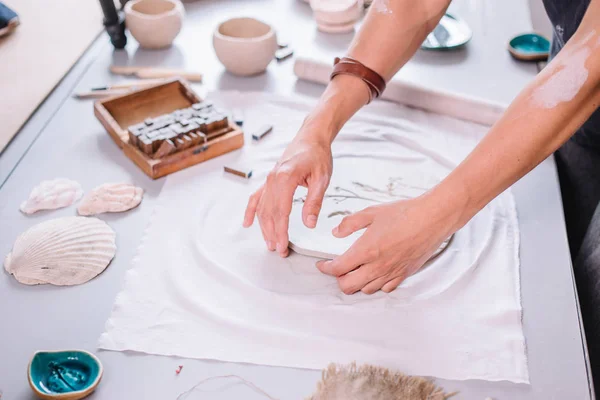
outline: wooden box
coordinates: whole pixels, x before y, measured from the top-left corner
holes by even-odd
[[[228,128],[224,129],[225,133],[211,139],[206,142],[169,155],[159,159],[153,159],[129,142],[128,127],[142,122],[147,119],[170,113],[176,110],[190,107],[191,105],[202,101],[184,80],[175,79],[166,83],[123,95],[96,101],[94,105],[94,113],[113,139],[130,159],[136,164],[149,176],[154,179],[161,177],[242,147],[244,143],[243,131],[228,117]]]

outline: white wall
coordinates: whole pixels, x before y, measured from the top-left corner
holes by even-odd
[[[542,0],[528,0],[529,4],[530,14],[532,26],[534,31],[541,34],[545,36],[550,40],[552,39],[552,27],[550,22],[547,16]]]

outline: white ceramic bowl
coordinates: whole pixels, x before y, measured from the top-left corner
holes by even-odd
[[[339,26],[353,24],[360,19],[363,13],[363,2],[358,0],[310,0],[310,4],[315,18],[319,24],[326,25]]]
[[[213,45],[218,58],[228,71],[236,75],[247,76],[258,74],[264,71],[273,58],[278,47],[277,42],[276,34],[273,28],[269,25],[253,18],[233,18],[220,24],[213,35]]]
[[[152,49],[157,49],[170,46],[175,38],[181,30],[184,14],[185,14],[183,4],[178,0],[131,0],[125,4],[125,10],[126,26],[134,37],[139,43],[141,47]]]

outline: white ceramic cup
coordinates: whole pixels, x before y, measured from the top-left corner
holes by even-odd
[[[175,38],[181,30],[184,14],[185,14],[183,4],[178,0],[131,0],[125,4],[125,10],[126,26],[134,37],[139,43],[141,47],[152,49],[157,49],[170,46]]]
[[[253,18],[233,18],[220,24],[213,35],[213,45],[218,58],[228,71],[235,75],[246,76],[255,75],[264,71],[273,58],[278,47],[276,34],[273,28],[269,25]]]

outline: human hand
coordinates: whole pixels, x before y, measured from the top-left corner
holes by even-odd
[[[427,193],[421,197],[374,206],[345,217],[338,226],[333,229],[333,236],[340,238],[346,237],[354,232],[366,228],[362,236],[343,254],[332,260],[318,262],[317,267],[321,272],[336,277],[340,288],[346,294],[352,294],[359,291],[369,295],[381,290],[388,293],[394,290],[408,277],[417,272],[445,240],[454,232],[457,221],[455,211],[441,206]]]
[[[299,133],[286,149],[282,156],[268,176],[266,182],[249,199],[244,218],[243,227],[250,227],[257,214],[263,236],[269,250],[278,252],[280,256],[285,257],[289,254],[288,245],[289,239],[288,235],[289,217],[292,208],[293,196],[298,186],[308,187],[308,192],[302,211],[302,218],[305,225],[309,228],[315,228],[325,192],[329,184],[332,172],[332,157],[330,143],[324,140],[315,139],[314,131],[322,128],[315,122],[305,122]]]

